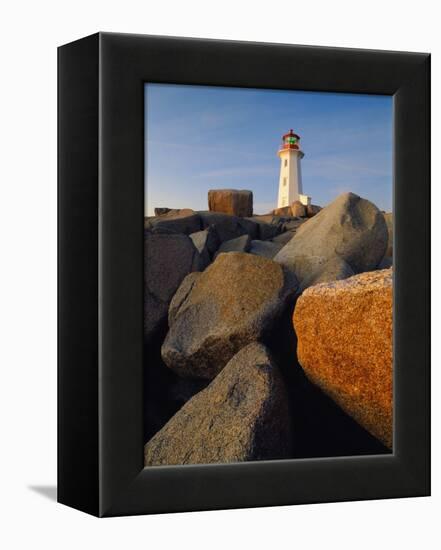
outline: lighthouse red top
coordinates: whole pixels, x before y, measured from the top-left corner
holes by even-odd
[[[283,135],[282,140],[281,149],[294,149],[298,150],[299,146],[300,136],[295,133],[294,133],[292,129],[290,129],[290,130],[287,134]]]

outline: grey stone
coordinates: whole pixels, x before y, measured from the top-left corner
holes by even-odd
[[[197,232],[189,235],[193,242],[200,255],[201,261],[201,270],[205,269],[210,263],[214,254],[217,249],[219,245],[219,239],[216,231],[214,227],[211,226],[206,229]]]
[[[185,276],[185,277],[177,290],[171,300],[168,312],[168,320],[169,326],[172,325],[180,308],[182,307],[189,295],[195,283],[202,273],[199,271],[194,271]]]
[[[295,231],[304,223],[305,223],[306,219],[298,218],[292,218],[286,221],[285,221],[281,224],[281,228],[283,232],[290,231]]]
[[[247,218],[252,222],[257,223],[258,229],[257,235],[253,238],[261,240],[267,240],[271,239],[280,233],[281,229],[281,225],[278,221],[278,219],[271,215],[269,216],[255,216],[251,218]],[[274,219],[277,219],[276,223],[272,223]]]
[[[282,233],[276,236],[272,239],[272,242],[283,245],[283,246],[287,244],[294,236],[295,235],[295,231],[291,230]]]
[[[271,259],[276,255],[283,245],[269,241],[253,240],[251,243],[251,247],[249,250],[250,253],[253,254]]]
[[[215,253],[218,248],[219,244],[219,239],[216,231],[213,226],[209,226],[208,228],[189,235],[191,238],[199,253],[203,253],[204,250],[207,251],[210,257]]]
[[[169,213],[172,209],[164,207],[154,208],[155,216],[160,216]]]
[[[190,399],[145,446],[144,453],[145,466],[162,465],[225,463],[258,460],[286,458],[290,456],[291,426],[288,401],[285,386],[279,371],[268,351],[262,344],[252,343],[239,351],[210,385]]]
[[[251,244],[251,240],[248,234],[246,234],[239,237],[223,242],[220,246],[215,256],[216,258],[220,253],[239,252],[248,252],[250,248]]]
[[[373,270],[383,258],[387,243],[387,230],[386,223],[382,214],[374,204],[352,193],[346,193],[341,195],[329,205],[299,227],[295,235],[280,251],[274,259],[296,275],[302,287],[307,280],[323,269],[323,264],[327,261],[340,256],[352,269],[356,273]]]
[[[257,223],[251,220],[231,215],[214,212],[206,212],[200,211],[198,213],[201,219],[202,225],[202,229],[206,229],[209,227],[214,227],[221,243],[232,239],[242,235],[247,234],[252,238],[257,238],[259,227]]]
[[[167,321],[168,309],[173,296],[186,275],[191,272],[199,270],[200,264],[199,255],[190,238],[185,235],[177,234],[152,234],[146,230],[144,238],[144,333],[146,338],[150,338],[160,326]]]
[[[350,266],[340,257],[336,256],[328,260],[320,257],[309,257],[309,275],[304,278],[301,282],[299,289],[301,291],[308,287],[321,283],[345,279],[354,275],[354,272]]]
[[[187,235],[199,231],[201,228],[201,220],[197,213],[190,209],[184,209],[180,210],[170,210],[169,212],[153,218],[149,218],[147,223],[145,224],[145,228],[157,233],[182,233]]]
[[[166,365],[180,376],[211,379],[217,375],[231,358],[244,346],[254,341],[267,341],[271,336],[271,332],[295,293],[298,285],[296,279],[276,262],[256,255],[233,252],[219,255],[216,259],[195,281],[187,297],[173,314],[169,330],[162,347],[162,357]]]

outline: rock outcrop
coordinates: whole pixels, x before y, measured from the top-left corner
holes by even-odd
[[[262,240],[267,240],[271,239],[279,234],[281,230],[281,224],[279,223],[277,218],[271,215],[267,216],[254,216],[248,220],[258,224],[258,234],[252,238]]]
[[[197,213],[190,209],[182,209],[178,210],[171,210],[158,216],[147,219],[149,220],[144,225],[145,229],[158,233],[181,233],[189,235],[190,234],[199,231],[201,228],[201,220]]]
[[[216,232],[214,227],[208,227],[207,229],[192,233],[188,236],[192,239],[194,245],[198,251],[200,255],[201,261],[201,270],[205,269],[209,264],[213,256],[219,245],[219,240]]]
[[[271,239],[272,242],[277,244],[281,244],[283,248],[294,236],[296,232],[295,230],[293,231],[286,231],[278,235]]]
[[[248,234],[246,234],[224,242],[220,246],[215,257],[221,253],[238,252],[249,252],[251,244],[251,240]]]
[[[293,319],[298,341],[298,359],[308,378],[334,400],[340,407],[386,446],[392,449],[392,269],[381,271],[375,271],[354,276],[342,281],[321,284],[308,288],[297,301]]]
[[[271,259],[279,252],[283,245],[273,242],[269,241],[253,240],[251,242],[251,246],[249,250],[250,253],[253,254]]]
[[[321,257],[310,257],[309,261],[309,265],[311,269],[310,274],[305,276],[300,284],[299,289],[301,291],[311,286],[324,282],[342,280],[354,275],[354,272],[347,262],[339,256],[335,256],[329,260]]]
[[[259,227],[258,223],[248,219],[226,214],[215,212],[207,212],[202,211],[198,212],[202,225],[202,229],[214,228],[217,234],[220,243],[230,240],[242,235],[247,234],[253,239],[258,238],[259,231]]]
[[[298,200],[292,203],[291,208],[291,215],[295,217],[306,217],[306,209],[304,205]]]
[[[154,209],[155,215],[156,216],[160,216],[169,213],[172,209],[165,207],[158,207]]]
[[[314,216],[319,213],[322,209],[320,206],[311,204],[306,207],[306,214],[309,218]]]
[[[291,206],[287,206],[285,207],[279,207],[273,210],[272,213],[275,216],[288,217],[292,216]]]
[[[297,289],[295,277],[284,271],[280,265],[273,261],[256,255],[232,252],[220,255],[202,274],[193,281],[189,292],[179,289],[178,293],[187,295],[184,300],[179,299],[180,307],[174,308],[169,330],[162,348],[162,357],[167,366],[180,376],[212,379],[222,370],[227,363],[241,348],[254,341],[267,341],[276,322]],[[184,281],[187,290],[189,281]]]
[[[280,251],[274,259],[294,273],[300,282],[301,288],[306,288],[308,280],[315,281],[327,261],[339,258],[348,264],[354,273],[369,271],[375,268],[384,256],[387,244],[387,230],[386,223],[382,214],[374,204],[352,193],[346,193],[341,195],[329,205],[299,227],[295,235]]]
[[[160,465],[227,463],[255,460],[285,458],[289,455],[290,423],[287,398],[282,378],[266,348],[260,344],[254,343],[244,348],[232,358],[223,370],[208,387],[190,399],[171,419],[145,446],[145,466]]]
[[[155,234],[145,231],[144,240],[144,334],[146,338],[150,338],[159,326],[167,320],[169,305],[172,298],[186,275],[193,271],[198,271],[200,267],[200,257],[190,238],[182,234]]]
[[[245,190],[223,189],[217,189],[208,191],[208,205],[210,211],[223,213],[243,217],[248,217],[253,215],[253,195],[252,191]]]

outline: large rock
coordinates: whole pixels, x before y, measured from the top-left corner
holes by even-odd
[[[281,233],[270,240],[273,241],[271,242],[282,245],[282,248],[293,238],[296,232],[296,230],[292,230]]]
[[[218,248],[219,244],[219,240],[215,229],[211,225],[208,228],[191,234],[189,235],[198,251],[201,254],[207,252],[211,256],[215,253]]]
[[[387,247],[384,258],[392,258],[393,256],[393,215],[390,211],[389,213],[384,213],[384,216],[386,223],[388,231],[388,242]]]
[[[223,242],[220,246],[215,256],[216,258],[220,253],[239,252],[249,252],[251,244],[251,240],[248,234],[246,234],[239,237]]]
[[[198,212],[202,225],[202,229],[206,229],[212,227],[215,229],[220,242],[227,241],[242,235],[247,234],[253,239],[257,238],[259,233],[259,224],[249,219],[241,218],[231,215],[221,213],[200,211]]]
[[[297,231],[298,229],[306,220],[301,218],[289,218],[291,219],[287,219],[281,223],[281,229],[283,232],[290,231]]]
[[[387,228],[383,215],[374,204],[352,193],[346,193],[341,195],[329,205],[299,227],[294,237],[281,250],[274,259],[294,272],[303,288],[308,278],[314,280],[318,270],[322,270],[324,263],[337,257],[345,261],[355,273],[373,270],[383,258],[386,249],[387,241]]]
[[[144,228],[156,233],[182,233],[187,235],[199,231],[201,228],[201,221],[198,214],[190,209],[183,209],[179,210],[171,210],[156,217],[151,218],[150,217]]]
[[[175,234],[152,234],[146,230],[144,238],[144,333],[146,338],[150,338],[162,323],[166,323],[170,301],[186,275],[191,272],[199,270],[200,264],[200,257],[190,238],[185,235]]]
[[[220,255],[199,277],[192,281],[191,288],[180,305],[174,312],[169,331],[162,347],[162,356],[165,363],[180,376],[210,379],[215,377],[227,363],[241,348],[254,341],[267,341],[271,336],[271,332],[297,288],[297,282],[291,274],[285,272],[279,264],[268,259],[250,254],[234,252]]]
[[[253,195],[252,191],[245,190],[223,189],[218,189],[208,191],[208,205],[210,211],[234,215],[241,217],[253,216]]]
[[[278,218],[271,215],[266,216],[254,216],[248,219],[258,225],[258,234],[253,238],[261,240],[267,240],[271,239],[279,234],[281,230],[281,225],[278,221]]]
[[[209,265],[213,256],[219,245],[219,239],[215,230],[214,227],[208,227],[207,229],[196,232],[189,235],[193,242],[200,255],[201,261],[201,269],[205,269],[205,267]]]
[[[172,209],[171,209],[167,207],[158,207],[154,209],[155,215],[156,216],[160,216],[168,213],[171,212]]]
[[[251,246],[249,250],[250,253],[253,254],[271,259],[279,252],[283,245],[273,242],[269,241],[253,240],[251,242]]]
[[[170,304],[168,311],[168,321],[170,327],[172,325],[180,308],[188,297],[197,279],[201,276],[201,272],[197,271],[194,271],[185,276],[182,282],[172,298]]]
[[[285,458],[289,456],[290,422],[287,397],[282,379],[277,367],[265,347],[260,344],[254,343],[242,349],[232,358],[224,369],[209,386],[190,399],[146,445],[144,454],[145,466],[163,465],[222,463]]]
[[[306,210],[305,205],[304,205],[303,205],[299,200],[295,201],[291,204],[291,212],[292,216],[299,217],[305,217],[306,215]]]
[[[294,314],[294,326],[298,340],[298,359],[308,378],[334,400],[337,404],[360,424],[388,447],[392,449],[392,269],[361,274],[342,281],[321,284],[308,288],[298,299]]]
[[[292,216],[292,213],[291,206],[287,206],[285,207],[279,207],[273,210],[272,213],[275,216],[288,217]]]
[[[325,282],[335,281],[345,279],[354,275],[354,272],[347,262],[337,255],[329,260],[322,257],[311,257],[308,265],[311,267],[309,275],[303,278],[299,286],[299,290],[302,291],[310,286]]]
[[[307,217],[311,218],[312,217],[319,213],[322,209],[320,206],[311,204],[306,206],[306,213]]]

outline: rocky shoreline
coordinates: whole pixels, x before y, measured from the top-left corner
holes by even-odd
[[[144,218],[145,263],[144,329],[145,465],[185,464],[321,456],[334,456],[391,452],[392,436],[392,216],[381,212],[373,203],[347,192],[324,208],[297,203],[264,215],[253,215],[252,192],[227,189],[209,191],[209,211],[156,209],[155,216]]]

